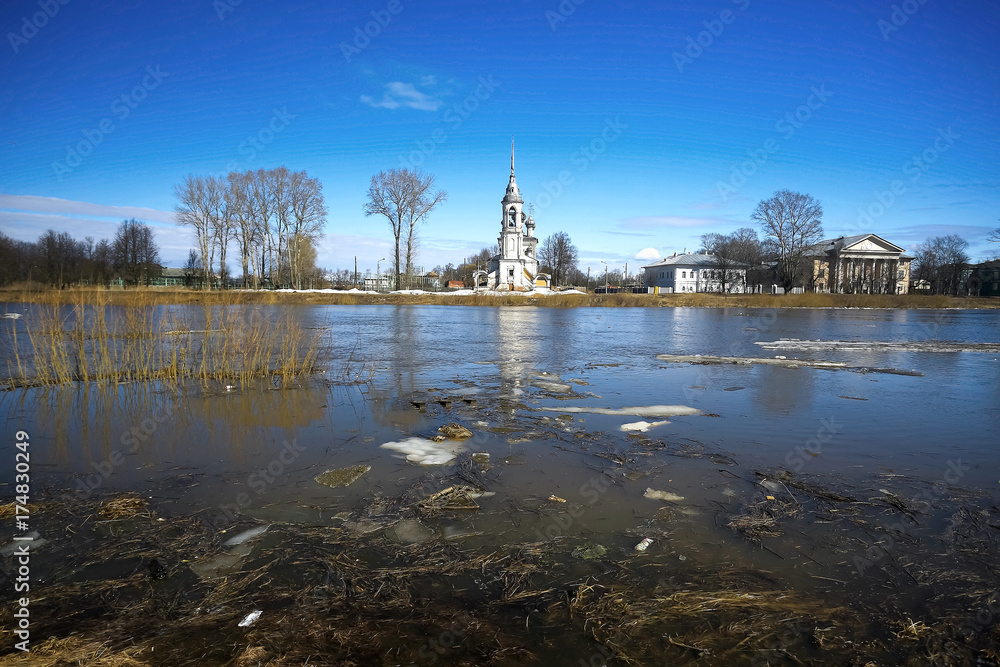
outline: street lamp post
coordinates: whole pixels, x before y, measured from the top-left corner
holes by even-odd
[[[605,260],[600,260],[601,263],[605,265],[606,269],[605,278],[606,278],[605,283],[605,294],[609,293],[608,292],[608,264]]]
[[[386,258],[384,257],[377,261],[376,282],[376,292],[380,291],[381,280],[380,279],[380,262],[385,260]]]

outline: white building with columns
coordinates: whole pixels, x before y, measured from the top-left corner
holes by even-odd
[[[491,259],[488,268],[488,288],[498,290],[529,291],[535,288],[538,275],[537,242],[535,235],[535,223],[531,215],[525,216],[523,209],[524,203],[515,180],[513,142],[511,149],[511,167],[509,179],[505,194],[501,201],[502,216],[500,234],[498,238],[499,254]]]

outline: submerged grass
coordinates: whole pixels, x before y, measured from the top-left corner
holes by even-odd
[[[261,665],[544,664],[918,664],[963,665],[985,657],[997,635],[989,627],[963,636],[961,615],[914,617],[891,605],[881,611],[793,590],[768,570],[690,563],[610,552],[599,568],[566,566],[571,539],[474,547],[441,540],[403,545],[379,531],[362,534],[337,526],[272,525],[265,536],[246,543],[231,571],[196,576],[190,564],[209,561],[228,551],[218,530],[194,516],[164,515],[126,495],[49,501],[37,518],[46,534],[63,535],[34,558],[47,583],[32,600],[32,654],[19,656],[13,648],[12,604],[0,609],[3,664],[57,666]],[[973,609],[984,608],[994,599],[987,593],[970,601]],[[253,623],[240,625],[251,611],[262,612]]]
[[[9,362],[7,384],[14,387],[62,385],[78,381],[106,381],[117,382],[194,379],[228,381],[244,385],[270,376],[286,381],[314,372],[328,344],[321,331],[308,331],[289,313],[272,312],[258,304],[237,301],[202,306],[197,324],[161,304],[153,291],[137,290],[115,295],[108,291],[74,292],[75,301],[65,305],[52,300],[34,304],[30,317],[11,321],[10,338],[13,361]]]

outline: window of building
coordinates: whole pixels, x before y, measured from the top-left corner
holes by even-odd
[[[508,227],[514,227],[515,225],[516,213],[516,209],[512,207],[508,212]]]
[[[682,271],[681,274],[681,278],[686,278],[686,271]]]

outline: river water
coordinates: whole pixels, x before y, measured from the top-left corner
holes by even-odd
[[[290,387],[123,385],[112,390],[91,386],[6,392],[0,396],[8,436],[20,428],[31,435],[33,480],[48,493],[81,498],[136,491],[163,517],[196,515],[215,532],[247,525],[358,527],[363,510],[379,498],[398,498],[411,489],[443,489],[458,464],[417,465],[382,444],[432,436],[444,423],[457,422],[474,433],[456,449],[489,453],[489,467],[477,481],[490,493],[474,514],[425,518],[421,540],[459,539],[464,548],[483,551],[514,544],[551,542],[561,561],[586,563],[575,549],[600,545],[609,561],[705,568],[745,567],[765,570],[787,589],[844,603],[864,614],[876,609],[889,589],[904,618],[932,613],[974,613],[1000,585],[989,566],[974,587],[932,607],[925,600],[941,596],[931,581],[899,589],[904,574],[887,565],[922,553],[912,545],[872,551],[895,520],[893,498],[921,511],[910,532],[926,548],[954,525],[956,512],[968,510],[997,525],[1000,494],[1000,310],[920,310],[458,307],[438,306],[291,306],[304,325],[328,330],[330,355],[322,377]],[[791,519],[773,536],[750,540],[728,524],[758,503],[784,500],[806,506],[806,518]],[[807,508],[830,500],[798,490],[789,480],[834,491],[867,508],[864,523],[841,528],[852,547],[827,530],[828,504],[817,521]],[[823,360],[847,363],[845,370],[746,363],[710,364],[668,362],[657,355],[702,355]],[[322,471],[358,465],[372,468],[349,487],[328,488],[312,480]],[[686,406],[693,415],[648,416],[649,406]],[[13,441],[9,436],[0,447],[0,457],[13,462]],[[639,555],[631,548],[645,536],[653,545]],[[621,428],[642,421],[652,424],[645,433]],[[982,349],[957,352],[954,343],[983,344]],[[1,471],[0,481],[13,482],[13,463]],[[667,501],[648,497],[649,490],[672,494]]]

